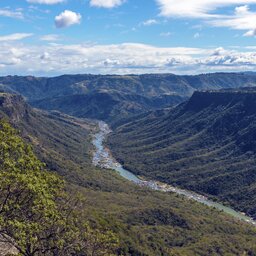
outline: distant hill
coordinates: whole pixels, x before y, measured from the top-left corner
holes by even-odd
[[[116,91],[106,90],[102,90],[98,91],[94,91],[87,94],[58,97],[31,102],[33,106],[41,109],[50,110],[57,110],[72,116],[89,118],[103,120],[114,125],[123,119],[133,115],[145,112],[155,109],[171,106],[182,102],[183,98],[176,95],[167,95],[155,96],[150,98],[137,94],[124,94]]]
[[[202,90],[228,88],[247,87],[256,85],[256,77],[254,73],[214,73],[191,76],[180,76],[172,74],[156,74],[134,75],[127,75],[123,76],[115,75],[65,75],[51,78],[27,76],[26,77],[18,76],[12,76],[0,77],[0,90],[2,90],[17,93],[22,95],[29,101],[78,94],[86,94],[96,90],[112,90],[126,94],[134,94],[141,95],[145,97],[150,97],[164,95],[178,95],[184,97],[190,97],[195,90]]]
[[[190,100],[169,111],[157,111],[135,117],[125,124],[119,127],[109,139],[109,143],[115,155],[127,168],[140,175],[144,175],[150,178],[160,180],[214,197],[227,202],[238,209],[256,217],[256,90],[251,88],[203,92],[195,92]]]
[[[212,74],[205,74],[193,76],[180,76],[172,74],[159,74],[127,75],[123,76],[115,75],[66,75],[50,78],[26,76],[28,77],[14,76],[0,77],[0,91],[19,94],[25,97],[27,101],[37,107],[49,110],[59,110],[65,113],[83,117],[102,119],[114,125],[124,117],[128,117],[133,114],[138,114],[147,111],[174,106],[186,100],[197,90],[207,90],[227,88],[250,87],[256,85],[256,77],[254,73],[216,73]]]

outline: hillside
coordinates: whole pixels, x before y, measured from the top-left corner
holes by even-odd
[[[73,163],[77,162],[86,168],[92,164],[90,164],[88,148],[90,147],[89,134],[93,128],[93,124],[86,120],[81,120],[77,121],[70,117],[57,113],[48,113],[34,109],[27,104],[21,96],[6,94],[0,94],[0,118],[7,118],[14,127],[19,130],[21,134],[27,141],[33,145],[35,150],[42,161],[46,162],[49,169],[53,170],[66,177],[77,181],[81,179],[76,174],[78,167]]]
[[[213,74],[205,74],[193,76],[180,76],[172,74],[161,74],[127,75],[123,76],[115,75],[65,75],[51,78],[26,76],[28,77],[14,76],[0,77],[0,91],[14,93],[22,95],[32,105],[39,108],[49,110],[58,110],[70,115],[78,117],[100,119],[106,121],[114,127],[123,122],[122,120],[129,117],[134,114],[138,114],[153,110],[174,106],[186,100],[197,90],[202,90],[256,86],[256,76],[252,73],[215,73]]]
[[[91,146],[89,142],[95,126],[87,120],[74,118],[57,113],[49,114],[33,109],[23,101],[21,97],[8,94],[0,94],[1,103],[0,107],[1,115],[8,119],[33,146],[38,156],[46,162],[49,169],[56,171],[66,179],[70,191],[79,191],[84,199],[87,218],[93,225],[112,230],[120,239],[119,255],[147,255],[151,256],[160,255],[238,255],[245,254],[252,255],[256,253],[255,242],[256,232],[254,228],[238,222],[226,215],[205,206],[176,195],[152,191],[145,188],[140,188],[124,180],[116,174],[110,171],[98,169],[91,165]]]
[[[202,193],[227,203],[239,210],[256,217],[256,174],[255,170],[256,158],[256,89],[244,89],[202,92],[195,92],[190,100],[169,111],[157,111],[135,117],[128,123],[119,127],[109,139],[109,143],[115,155],[124,165],[128,169],[137,174],[162,181]]]
[[[67,114],[81,118],[89,118],[107,121],[113,125],[118,122],[135,114],[146,112],[150,109],[152,110],[169,106],[183,102],[183,97],[172,95],[164,95],[150,98],[135,94],[122,94],[116,91],[111,91],[103,90],[101,91],[96,91],[86,94],[75,95],[46,99],[32,102],[33,106],[41,109],[50,110],[57,110]]]
[[[156,74],[134,75],[119,76],[117,75],[65,75],[51,78],[27,76],[26,77],[18,76],[12,76],[0,77],[0,90],[7,91],[23,95],[27,100],[32,101],[49,98],[56,97],[79,94],[86,94],[96,90],[112,90],[127,94],[134,94],[141,95],[145,97],[150,97],[164,95],[178,95],[184,97],[189,97],[196,90],[231,88],[254,86],[256,85],[256,76],[252,73],[215,73],[211,74],[204,74],[192,76],[180,76],[172,74]]]

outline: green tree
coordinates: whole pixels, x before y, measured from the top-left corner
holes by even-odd
[[[65,190],[65,183],[61,178],[54,174],[47,171],[44,164],[40,162],[34,154],[31,147],[25,143],[17,134],[15,130],[5,121],[0,121],[0,240],[5,243],[10,244],[16,248],[20,255],[28,256],[39,255],[75,255],[103,255],[111,255],[118,243],[118,241],[112,232],[101,232],[97,230],[92,230],[84,219],[79,219],[79,207],[80,201],[68,196]]]

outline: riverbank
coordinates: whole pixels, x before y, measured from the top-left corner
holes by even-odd
[[[109,133],[111,133],[111,130],[107,124],[99,120],[99,132],[95,134],[94,138],[92,142],[95,148],[95,151],[93,157],[93,164],[101,168],[111,169],[117,171],[120,175],[126,179],[135,183],[140,186],[149,188],[155,190],[165,192],[170,192],[178,194],[206,205],[210,207],[213,207],[230,215],[237,219],[241,220],[256,226],[256,221],[242,213],[238,212],[231,208],[210,200],[206,197],[195,192],[182,189],[157,181],[151,180],[149,181],[143,178],[139,178],[129,171],[124,169],[121,164],[116,161],[113,157],[110,150],[104,145],[104,141]]]

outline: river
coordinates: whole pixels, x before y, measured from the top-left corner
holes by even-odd
[[[124,169],[121,164],[116,161],[112,156],[110,150],[104,145],[104,141],[106,137],[111,131],[109,127],[105,122],[99,121],[99,132],[95,134],[93,141],[93,145],[95,146],[95,151],[93,157],[93,164],[99,167],[108,169],[112,169],[116,171],[123,177],[128,180],[133,182],[140,186],[148,187],[154,190],[166,192],[173,192],[206,205],[210,207],[213,207],[230,215],[238,219],[254,225],[256,226],[256,221],[242,213],[238,212],[231,208],[223,205],[219,203],[213,201],[204,196],[191,191],[186,190],[171,186],[171,185],[156,181],[151,181],[153,180],[148,181],[140,178],[135,175],[129,171]]]

